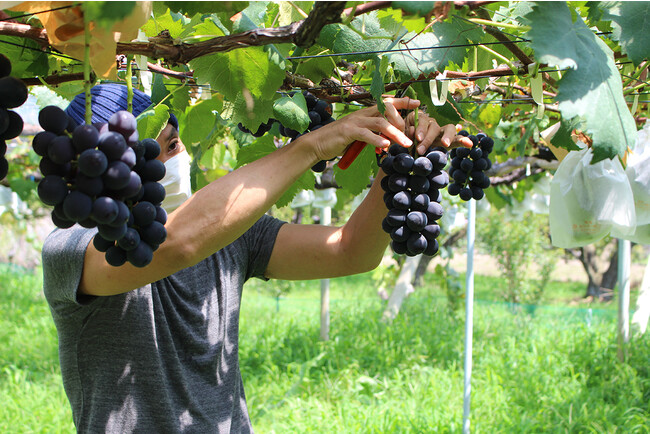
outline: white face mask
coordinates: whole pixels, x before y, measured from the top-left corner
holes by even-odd
[[[191,196],[191,183],[190,172],[191,160],[187,151],[182,151],[165,162],[166,174],[159,182],[165,188],[166,194],[161,206],[169,213],[176,209]]]

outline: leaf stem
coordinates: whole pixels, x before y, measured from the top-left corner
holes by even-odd
[[[491,54],[496,57],[502,61],[517,75],[518,71],[518,69],[508,58],[497,52],[484,45],[478,45],[478,47]]]

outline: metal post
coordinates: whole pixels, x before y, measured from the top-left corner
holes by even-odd
[[[473,318],[474,277],[473,263],[474,255],[475,228],[476,210],[476,202],[472,198],[468,203],[467,244],[466,296],[465,345],[464,374],[463,414],[463,434],[469,434],[470,430],[470,412],[471,390],[472,354]]]
[[[321,279],[321,296],[320,315],[321,319],[320,332],[320,338],[325,341],[329,339],[329,324],[330,320],[329,309],[329,297],[330,279]],[[321,209],[321,225],[327,225],[331,224],[331,207],[326,206]]]
[[[625,346],[629,341],[629,315],[630,293],[630,272],[631,250],[631,242],[627,240],[618,239],[618,298],[619,302],[618,307],[618,354],[619,360],[624,361],[626,356]]]

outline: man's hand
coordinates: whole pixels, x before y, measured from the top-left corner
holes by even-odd
[[[409,98],[388,98],[384,100],[386,107],[385,113],[382,115],[375,106],[359,110],[298,139],[295,143],[307,142],[313,145],[314,161],[328,160],[341,155],[350,144],[358,140],[379,148],[386,148],[392,143],[398,143],[403,146],[407,147],[412,145],[412,140],[404,134],[406,124],[399,111],[404,109],[409,110],[415,109],[420,105],[420,101]]]
[[[430,117],[421,110],[418,114],[418,122],[417,129],[414,125],[414,112],[409,113],[405,121],[406,127],[406,135],[417,140],[417,153],[423,155],[431,145],[452,148],[461,146],[468,147],[472,147],[472,143],[470,139],[456,134],[456,129],[454,124],[448,124],[441,127],[436,120]]]

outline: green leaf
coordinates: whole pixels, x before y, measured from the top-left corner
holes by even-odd
[[[241,123],[251,131],[257,131],[261,123],[263,123],[273,116],[273,109],[274,99],[267,100],[257,99],[252,99],[248,100],[241,94],[233,101],[225,101],[221,116],[225,119],[230,119],[233,124]]]
[[[246,9],[242,10],[233,26],[233,33],[241,33],[258,28],[263,27],[267,10],[267,6],[269,2],[260,1],[249,2],[249,5]]]
[[[340,24],[331,24],[324,27],[319,36],[318,43],[323,46],[330,49],[335,53],[360,52],[364,52],[382,50],[386,49],[392,42],[392,35],[382,28],[375,12],[355,18],[350,24],[350,27]],[[376,54],[358,54],[360,55],[347,56],[346,59],[352,61],[371,60]],[[367,38],[372,37],[376,39]]]
[[[557,147],[566,149],[570,151],[580,149],[573,140],[571,134],[574,129],[579,129],[581,123],[580,119],[576,117],[576,118],[568,120],[563,117],[560,122],[560,126],[558,130],[551,140],[552,144]]]
[[[213,89],[217,90],[230,100],[234,100],[244,92],[248,92],[254,99],[272,99],[275,92],[282,84],[285,77],[283,64],[276,53],[268,53],[261,47],[250,47],[235,50],[225,53],[220,53],[199,57],[190,62],[190,67],[195,71],[195,75],[201,83],[209,83]]]
[[[305,99],[301,92],[298,92],[291,97],[289,96],[280,98],[274,102],[273,109],[274,116],[284,126],[295,130],[302,133],[306,130],[310,123],[310,119],[307,113],[308,111]]]
[[[151,97],[151,101],[155,104],[159,103],[170,93],[167,89],[164,82],[164,76],[161,74],[153,74],[152,92]]]
[[[157,139],[160,134],[167,124],[169,119],[169,110],[168,106],[164,104],[160,104],[154,108],[149,109],[143,112],[137,117],[138,127],[138,131],[140,139],[149,138]]]
[[[450,48],[449,45],[459,45],[468,44],[472,38],[480,39],[482,35],[474,26],[458,19],[452,19],[451,21],[437,22],[432,27],[431,32],[422,33],[413,38],[413,34],[406,35],[405,40],[413,39],[406,46],[411,50],[392,53],[388,54],[390,61],[394,63],[395,70],[405,76],[414,78],[423,73],[427,74],[436,71],[441,71],[452,62],[458,65],[462,65],[468,51],[468,47],[460,47]]]
[[[479,109],[480,110],[479,119],[485,126],[486,129],[491,129],[495,127],[499,122],[502,116],[501,104],[488,104],[482,104]]]
[[[528,122],[525,127],[525,131],[523,135],[520,139],[517,144],[517,150],[522,157],[526,154],[526,148],[529,140],[535,129],[536,123],[536,118],[532,117]]]
[[[426,106],[427,110],[427,113],[437,121],[439,125],[454,124],[460,123],[461,119],[453,108],[449,102],[441,106],[435,106],[431,99],[429,87],[429,81],[423,82],[415,82],[410,86],[416,93],[417,99],[421,101],[421,105]],[[451,98],[450,101],[454,101]]]
[[[309,1],[295,1],[293,2],[285,1],[278,2],[279,6],[279,12],[277,26],[285,26],[290,24],[294,22],[302,20],[304,18],[296,8],[297,7],[301,9],[302,11],[307,13],[311,8],[313,2]]]
[[[435,5],[435,1],[392,1],[390,7],[400,9],[406,14],[411,15],[425,16],[433,11]]]
[[[218,99],[214,98],[209,100],[203,100],[194,105],[189,108],[185,117],[184,123],[180,128],[180,134],[182,142],[186,145],[190,145],[202,142],[210,133],[215,125],[217,117],[215,112],[220,110],[222,105]]]
[[[146,24],[141,27],[147,37],[153,37],[158,35],[162,30],[168,30],[172,38],[178,38],[183,32],[185,28],[185,24],[181,18],[178,15],[174,17],[168,9],[164,14],[156,15],[149,19]]]
[[[373,146],[365,146],[358,156],[346,170],[342,170],[336,165],[334,169],[334,176],[337,184],[348,191],[355,196],[362,192],[368,185],[372,176],[377,172],[377,163],[375,149]]]
[[[579,16],[572,23],[571,12],[565,3],[555,2],[537,2],[531,13],[526,16],[531,22],[531,29],[528,33],[537,61],[571,69],[564,73],[560,81],[557,99],[562,116],[570,119],[578,116],[584,118],[586,131],[593,137],[594,163],[604,159],[622,155],[628,147],[633,147],[636,137],[636,125],[623,97],[621,80],[611,49],[590,30]]]
[[[15,77],[20,78],[31,76],[47,76],[49,71],[48,56],[36,42],[22,37],[0,36],[0,41],[1,53],[11,60],[12,68],[11,75]]]
[[[155,7],[156,4],[160,7],[166,7],[176,12],[181,12],[191,16],[200,13],[216,13],[223,12],[228,14],[231,16],[247,7],[250,3],[246,1],[220,1],[214,2],[192,1],[166,1],[162,2],[153,2]]]
[[[384,81],[388,64],[388,60],[385,56],[381,58],[377,56],[373,60],[373,62],[375,67],[372,75],[372,82],[370,88],[370,92],[377,104],[378,110],[383,114],[385,110],[385,105],[382,96],[385,91]]]
[[[103,27],[108,28],[113,24],[126,18],[132,13],[135,7],[136,3],[135,1],[90,1],[81,3],[85,17]]]
[[[293,60],[292,63],[296,64],[295,69],[296,73],[301,75],[311,80],[315,83],[319,83],[321,79],[330,76],[335,66],[334,59],[327,57],[317,57],[303,60]],[[316,46],[312,46],[307,52],[303,53],[305,56],[322,54],[324,48]]]
[[[622,51],[632,60],[635,65],[639,65],[644,60],[650,58],[650,2],[635,1],[629,2],[600,2],[599,6],[603,13],[603,19],[612,20],[613,39],[619,41]]]

